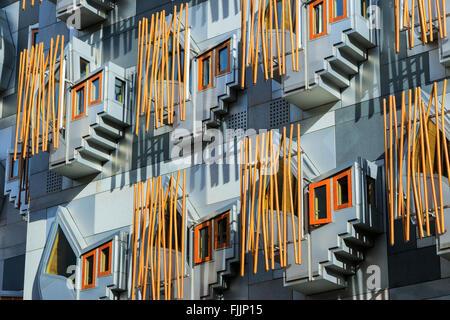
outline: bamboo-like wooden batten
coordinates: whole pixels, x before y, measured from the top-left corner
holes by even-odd
[[[408,45],[410,49],[414,46],[414,31],[418,28],[421,35],[422,44],[434,41],[434,32],[438,32],[438,37],[442,39],[447,37],[446,12],[446,0],[412,0],[411,4],[411,8],[409,8],[409,1],[394,0],[394,12],[395,44],[395,49],[397,53],[400,51],[400,31],[407,30]],[[438,26],[436,28],[433,21],[437,21]],[[434,3],[434,9],[433,11],[432,2]],[[403,24],[399,23],[402,18]]]
[[[186,184],[186,172],[179,171],[171,175],[168,187],[164,188],[161,177],[149,179],[145,182],[140,182],[134,185],[133,225],[132,248],[132,285],[131,296],[133,300],[137,298],[144,299],[160,300],[162,287],[165,300],[178,299],[183,299],[186,232],[186,194],[185,190]],[[181,225],[180,244],[178,241],[177,202],[181,201]],[[182,197],[178,196],[179,187],[182,188]]]
[[[22,10],[26,10],[27,5],[27,1],[26,0],[22,0]],[[35,3],[35,0],[30,0],[31,7],[34,7]],[[39,0],[39,1],[41,4],[43,0]]]
[[[287,143],[287,133],[285,128],[278,148],[274,147],[274,137],[271,131],[255,136],[255,148],[252,147],[252,138],[247,138],[241,142],[241,165],[240,169],[241,191],[241,276],[244,276],[244,270],[246,253],[250,252],[253,256],[253,273],[257,272],[258,259],[259,253],[262,249],[264,256],[265,271],[275,269],[275,257],[279,255],[279,264],[283,267],[287,267],[287,248],[289,244],[293,245],[296,264],[301,264],[302,214],[301,206],[302,202],[301,179],[300,124],[296,125],[297,139],[297,154],[292,154],[292,145],[294,129],[294,125],[291,123],[289,141]],[[291,161],[293,156],[297,156],[297,184],[294,185]],[[291,225],[291,237],[288,237],[288,224]],[[288,213],[290,217],[290,223],[288,223]],[[278,167],[281,161],[282,169]]]
[[[442,100],[439,104],[437,84],[434,84],[427,106],[422,99],[422,92],[420,87],[402,93],[402,98],[400,110],[401,118],[398,123],[397,118],[397,109],[394,96],[389,96],[389,101],[383,98],[384,125],[386,189],[388,209],[389,240],[391,245],[395,244],[395,236],[394,223],[395,219],[402,219],[403,235],[406,242],[410,240],[411,217],[415,217],[418,234],[420,238],[431,235],[431,224],[434,219],[436,235],[444,234],[444,203],[443,192],[444,166],[447,170],[447,178],[449,180],[450,166],[444,119],[445,112],[445,97],[447,80],[444,80]],[[430,137],[429,125],[435,126],[436,132],[435,137]],[[435,110],[435,114],[430,114],[433,103]],[[432,150],[430,146],[434,146]]]
[[[189,53],[184,51],[184,58],[181,53],[180,38],[182,32],[184,32],[185,49],[188,39],[188,14],[189,10],[188,3],[180,5],[179,11],[175,5],[170,23],[166,23],[166,12],[162,11],[152,15],[151,20],[144,18],[139,22],[138,39],[137,84],[136,115],[136,127],[135,132],[138,136],[140,116],[145,114],[145,129],[148,133],[151,113],[154,113],[154,127],[158,128],[166,124],[173,124],[176,104],[178,104],[179,121],[185,120],[186,101],[187,97],[186,91],[188,72],[187,68]],[[178,99],[175,99],[175,84],[178,88]],[[184,68],[181,70],[181,59],[184,59],[183,64]]]
[[[276,0],[241,0],[241,52],[242,56],[241,65],[241,88],[245,88],[245,74],[247,66],[251,66],[253,84],[257,83],[259,63],[263,65],[264,81],[274,77],[274,66],[278,68],[278,76],[286,74],[286,56],[290,54],[292,61],[292,71],[299,71],[299,20],[300,22],[298,3],[292,8],[291,1],[281,1],[281,15],[279,14]],[[289,34],[290,52],[286,52],[286,30]],[[247,32],[249,37],[247,42]],[[276,45],[276,53],[274,48]]]

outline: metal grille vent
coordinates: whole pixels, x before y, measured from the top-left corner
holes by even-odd
[[[228,141],[234,137],[232,136],[236,136],[233,132],[233,130],[242,129],[243,131],[241,135],[238,136],[240,136],[244,134],[244,133],[247,129],[247,112],[246,110],[234,114],[228,115],[225,119],[227,131],[226,134],[226,141]]]
[[[46,191],[47,193],[51,193],[58,192],[62,190],[62,176],[56,173],[49,171],[47,172]]]
[[[289,124],[290,121],[289,116],[289,106],[290,104],[285,100],[281,98],[280,99],[274,100],[270,102],[269,122],[271,128],[276,128]]]

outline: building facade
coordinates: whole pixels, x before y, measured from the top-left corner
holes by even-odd
[[[450,299],[450,226],[446,215],[450,202],[447,138],[450,134],[446,80],[450,73],[449,45],[445,27],[450,20],[450,1],[356,0],[246,0],[236,1],[196,0],[188,1],[56,0],[32,1],[0,0],[0,179],[3,191],[0,203],[0,296],[4,299],[126,300],[131,299]]]

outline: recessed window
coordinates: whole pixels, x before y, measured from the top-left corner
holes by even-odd
[[[114,99],[119,102],[122,103],[124,102],[125,84],[125,82],[117,78],[115,78],[115,84]]]
[[[96,249],[88,253],[83,256],[82,271],[82,290],[90,288],[95,287],[95,269],[96,253]]]
[[[360,0],[361,2],[360,6],[361,8],[361,12],[360,12],[362,17],[367,19],[367,11],[369,3],[369,0]]]
[[[20,152],[19,154],[18,152],[16,161],[14,161],[14,156],[12,153],[10,156],[10,160],[9,181],[12,181],[18,179],[19,177],[20,163],[21,165],[22,158]]]
[[[199,71],[199,81],[198,86],[199,86],[198,90],[200,91],[211,87],[213,82],[212,75],[212,51],[210,51],[202,56],[198,59]]]
[[[38,28],[33,28],[31,31],[31,46],[32,46],[36,45],[37,41],[38,34],[39,32],[38,33]]]
[[[109,242],[99,248],[99,252],[98,273],[98,277],[103,276],[111,274],[111,260],[112,242]]]
[[[351,169],[348,170],[333,177],[333,187],[334,211],[350,207],[352,206],[352,199],[351,176]]]
[[[86,83],[84,82],[78,86],[73,90],[72,103],[72,120],[75,120],[84,116],[85,116],[86,108]]]
[[[216,76],[230,72],[230,41],[228,41],[217,47],[215,52],[216,58]]]
[[[89,106],[96,104],[102,101],[102,96],[101,98],[102,90],[101,88],[102,84],[102,73],[98,73],[98,74],[89,79],[88,84],[89,82]]]
[[[309,190],[309,203],[310,221],[310,225],[316,225],[325,224],[331,222],[331,216],[330,193],[330,179],[326,179],[326,180],[310,185]]]
[[[212,260],[211,259],[211,223],[212,222],[208,221],[196,227],[195,228],[195,263],[200,263]]]
[[[310,9],[309,13],[310,17],[310,39],[314,39],[326,34],[327,32],[326,16],[325,4],[325,0],[318,0],[310,4]]]
[[[175,81],[178,81],[178,60],[179,58],[180,64],[180,75],[181,81],[183,81],[184,75],[184,50],[180,48],[180,53],[178,58],[178,53],[179,52],[177,52],[173,66],[172,65],[171,60],[172,62],[172,52],[169,52],[169,56],[168,61],[170,61],[169,66],[168,64],[169,72],[169,78],[172,79],[171,75],[172,73],[172,66],[174,69],[174,77]]]
[[[346,9],[347,0],[329,0],[330,6],[330,23],[333,22],[341,20],[347,17],[347,7]]]
[[[76,265],[76,257],[64,233],[59,226],[53,245],[47,267],[46,273],[61,276],[68,277],[68,267]]]
[[[367,201],[369,205],[376,205],[375,190],[375,179],[372,178],[368,176],[366,177],[367,185]]]
[[[80,57],[80,78],[82,78],[89,74],[90,72],[90,62]]]
[[[215,249],[218,249],[228,247],[230,242],[229,227],[230,223],[229,218],[230,217],[229,212],[227,212],[214,219],[214,227],[215,245]]]

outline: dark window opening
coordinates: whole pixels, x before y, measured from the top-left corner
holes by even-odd
[[[57,235],[56,236],[50,256],[50,258],[47,267],[46,273],[56,275],[67,277],[68,273],[67,272],[69,266],[76,266],[76,257],[66,237],[60,227],[58,227]]]

